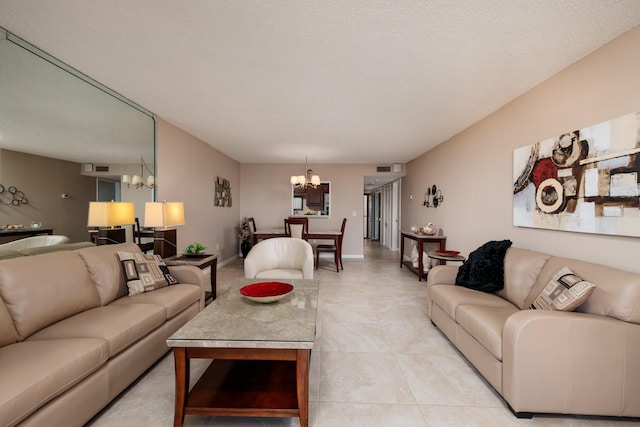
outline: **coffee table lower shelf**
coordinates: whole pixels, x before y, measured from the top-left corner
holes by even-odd
[[[229,416],[255,416],[298,417],[298,412],[296,381],[296,363],[291,361],[223,360],[214,360],[190,392],[185,409],[185,414],[199,414]]]
[[[185,358],[186,366],[181,366],[179,353],[185,349],[173,348],[176,359],[176,377],[177,385],[175,426],[181,425],[185,415],[268,417],[299,417],[301,426],[308,426],[308,372],[309,350],[277,350],[268,356],[262,351],[262,355],[256,355],[249,351],[236,359],[215,358],[191,390],[182,396],[181,390],[188,389],[188,382],[180,384],[180,371],[189,376],[189,357]],[[283,352],[293,356],[293,360],[285,355],[285,360],[263,360],[271,357],[280,358]],[[218,356],[229,357],[229,355],[218,354]],[[255,360],[256,356],[264,359]]]

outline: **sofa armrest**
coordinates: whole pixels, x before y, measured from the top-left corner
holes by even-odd
[[[430,290],[432,285],[439,284],[447,284],[454,285],[458,270],[459,266],[443,265],[438,265],[432,268],[431,268],[427,276],[427,280],[426,284],[427,288],[427,311],[430,318],[431,316],[431,307]]]
[[[177,266],[169,266],[169,271],[179,283],[188,284],[192,284],[200,286],[201,290],[200,295],[200,310],[204,309],[205,299],[205,292],[207,283],[206,278],[202,270],[198,267],[187,265],[181,265]]]
[[[503,330],[503,396],[515,412],[533,412],[621,416],[640,416],[640,401],[637,397],[640,393],[640,325],[621,321],[613,318],[582,313],[541,310],[523,310],[508,317]]]

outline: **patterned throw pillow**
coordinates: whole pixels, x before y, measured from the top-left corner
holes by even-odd
[[[170,274],[168,268],[160,256],[141,253],[120,252],[117,253],[122,265],[125,278],[129,292],[129,296],[131,296],[158,289],[170,285],[178,283],[176,279]]]
[[[567,267],[562,267],[553,277],[534,301],[530,308],[533,309],[544,309],[562,311],[572,311],[579,306],[584,303],[594,290],[595,285],[582,279],[570,271]]]

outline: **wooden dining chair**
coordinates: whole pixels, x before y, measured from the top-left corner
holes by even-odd
[[[136,243],[144,254],[154,249],[154,241],[148,242],[142,242],[140,222],[139,224],[139,218],[135,217],[135,222],[134,237]]]
[[[320,252],[332,252],[334,255],[334,259],[336,266],[336,273],[343,269],[342,260],[342,243],[346,226],[347,218],[344,218],[342,222],[341,231],[341,235],[338,237],[337,244],[319,244],[315,246],[316,257],[315,268],[318,269],[319,259]]]
[[[300,238],[304,240],[308,240],[308,218],[284,218],[285,230],[285,234],[289,237]]]
[[[250,223],[252,233],[255,233],[257,230],[254,218],[252,217],[248,217],[246,221]]]

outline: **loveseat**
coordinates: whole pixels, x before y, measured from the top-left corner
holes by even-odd
[[[205,279],[201,270],[191,266],[170,267],[170,274],[179,283],[130,296],[118,252],[130,254],[142,254],[137,244],[125,243],[84,248],[2,260],[0,266],[0,426],[26,425],[83,425],[169,350],[165,341],[175,331],[198,313],[204,306]]]
[[[504,257],[504,289],[490,293],[454,285],[460,267],[448,265],[434,267],[429,273],[427,281],[428,311],[431,320],[505,400],[516,416],[529,417],[535,413],[548,413],[640,417],[640,275],[582,261],[511,247]],[[544,288],[563,267],[596,286],[589,297],[573,311],[530,309]]]

